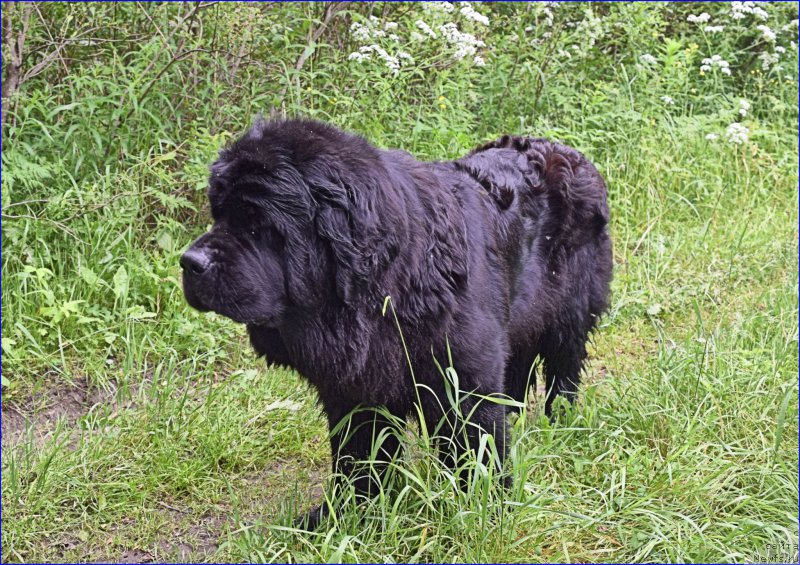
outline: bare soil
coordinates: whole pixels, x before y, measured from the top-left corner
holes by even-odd
[[[42,392],[26,398],[2,402],[2,448],[7,449],[20,443],[28,433],[32,434],[33,440],[37,445],[43,444],[52,434],[62,419],[64,429],[70,431],[76,430],[79,418],[85,415],[96,405],[107,403],[114,399],[116,390],[108,391],[89,386],[86,379],[80,379],[74,385],[46,377]]]
[[[136,519],[123,520],[109,532],[110,538],[82,540],[72,534],[53,541],[60,553],[72,555],[85,562],[152,563],[169,561],[178,562],[212,562],[228,532],[236,528],[235,513],[242,524],[252,524],[272,518],[279,509],[280,501],[290,495],[286,491],[287,477],[307,477],[303,488],[309,500],[321,500],[325,469],[302,470],[284,462],[276,462],[269,467],[238,479],[233,486],[237,512],[230,500],[199,508],[189,506],[181,501],[160,501],[157,520],[163,524],[154,540],[149,540],[140,547],[131,547],[140,535]],[[6,451],[30,439],[38,446],[42,446],[60,428],[68,437],[68,446],[74,449],[82,432],[80,420],[93,410],[109,409],[115,412],[129,408],[135,404],[128,394],[122,395],[117,389],[104,390],[93,387],[84,379],[72,384],[53,378],[46,378],[41,391],[24,398],[2,401],[2,449]]]

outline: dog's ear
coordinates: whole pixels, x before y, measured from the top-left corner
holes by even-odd
[[[338,171],[328,170],[309,176],[309,183],[317,205],[315,220],[317,234],[330,247],[335,263],[335,284],[338,295],[346,303],[351,303],[359,296],[377,287],[386,268],[399,252],[399,236],[389,225],[397,221],[398,210],[391,198],[390,179],[379,170],[357,175],[349,175]],[[386,214],[395,219],[386,222]]]
[[[286,240],[285,256],[287,273],[287,291],[291,299],[296,305],[312,308],[317,307],[324,302],[326,281],[325,263],[323,259],[325,251],[322,244],[309,228],[307,232],[296,232]]]

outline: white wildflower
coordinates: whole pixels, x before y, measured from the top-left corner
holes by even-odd
[[[576,31],[582,39],[581,46],[581,51],[585,53],[594,46],[596,42],[604,33],[604,28],[602,19],[596,16],[591,8],[584,9],[584,16],[577,25]]]
[[[767,12],[761,8],[756,6],[757,7],[753,7],[752,13],[762,20],[767,20],[769,16]]]
[[[786,49],[784,47],[780,46],[776,46],[774,50],[775,50],[776,53],[784,54],[786,51]]]
[[[452,3],[444,1],[435,1],[431,2],[423,2],[423,6],[428,9],[433,9],[438,11],[442,11],[446,13],[452,13],[455,7]]]
[[[358,62],[362,62],[370,59],[370,57],[369,53],[353,52],[348,56],[348,60],[354,60]]]
[[[364,24],[357,22],[353,22],[349,28],[354,39],[360,42],[366,42],[378,38],[384,37],[387,35],[385,31],[374,27],[379,21],[376,17],[370,16],[369,20]]]
[[[722,59],[720,55],[714,55],[709,58],[704,58],[700,67],[700,72],[708,72],[715,68],[719,68],[723,74],[730,75],[731,73],[729,66],[729,64],[726,60]]]
[[[738,109],[739,114],[743,117],[747,115],[747,113],[751,106],[749,102],[745,99],[740,99],[739,102],[739,111]]]
[[[766,20],[769,17],[767,12],[758,6],[756,2],[751,1],[741,2],[735,1],[731,3],[731,17],[735,20],[739,20],[745,18],[747,14],[753,15],[762,20]]]
[[[478,47],[484,47],[485,43],[469,33],[459,31],[455,23],[450,22],[439,27],[439,30],[447,42],[451,44],[455,47],[454,56],[457,60],[461,60],[468,56],[475,55]]]
[[[687,21],[694,23],[704,23],[708,22],[711,18],[710,14],[704,12],[699,15],[691,15],[691,14],[687,17]]]
[[[654,56],[650,54],[644,54],[640,57],[640,61],[645,64],[651,65],[655,65],[657,63],[657,59]]]
[[[489,24],[489,19],[485,16],[475,11],[470,2],[460,2],[461,7],[460,12],[466,19],[480,23],[486,26],[490,25]]]
[[[387,31],[392,31],[397,29],[399,25],[395,22],[391,21],[385,23],[384,28]]]
[[[552,9],[557,7],[558,2],[535,2],[534,4],[536,8],[535,9],[544,16],[544,27],[548,28],[553,26],[554,18],[553,10]]]
[[[416,20],[415,24],[423,33],[432,38],[437,38],[436,34],[428,24],[421,20]]]
[[[478,55],[474,55],[473,61],[474,65],[479,67],[483,67],[485,66],[485,62],[483,58]]]
[[[408,53],[404,51],[398,51],[397,54],[398,59],[401,59],[406,61],[411,64],[413,64],[414,60],[412,56]]]
[[[360,46],[359,53],[367,56],[360,58],[352,56],[356,54],[351,54],[349,58],[356,59],[362,61],[369,58],[369,54],[374,53],[381,59],[382,59],[390,72],[395,75],[398,74],[401,67],[398,57],[393,56],[380,46],[376,44]]]
[[[665,95],[661,97],[661,99],[665,104],[670,105],[674,105],[674,101],[673,98],[668,95]]]
[[[708,133],[710,134],[706,134],[705,139],[711,141],[717,140],[719,137],[720,136],[716,133]]]
[[[400,64],[398,59],[390,55],[385,51],[382,51],[377,53],[384,61],[386,65],[390,72],[395,75],[399,73],[400,68]]]
[[[762,70],[768,70],[774,65],[779,62],[780,58],[778,54],[774,53],[762,52],[758,57],[761,63]]]
[[[393,33],[387,36],[388,39],[392,41],[398,42],[400,41],[400,37],[397,35]]]
[[[793,27],[794,29],[798,28],[798,19],[793,19],[795,20],[791,20],[788,24],[785,25],[780,29],[784,32],[791,31]]]
[[[762,24],[757,26],[757,29],[762,32],[763,39],[769,42],[774,42],[776,38],[776,33],[772,29],[767,26]]]
[[[370,38],[370,29],[362,24],[357,22],[353,22],[350,28],[351,33],[354,39],[358,41],[368,41]]]
[[[725,133],[726,139],[731,143],[740,145],[746,143],[749,137],[749,129],[737,122],[735,122],[729,125]]]
[[[409,36],[412,41],[419,42],[423,41],[427,38],[421,34],[416,31],[411,31]]]
[[[533,31],[534,30],[534,26],[530,25],[524,28],[524,32],[527,33],[529,33]]]
[[[709,26],[705,26],[704,31],[704,32],[713,34],[718,33],[720,33],[724,31],[725,26],[721,25],[716,26],[710,25]]]
[[[457,47],[453,54],[454,58],[457,60],[461,60],[468,56],[473,54],[475,52],[475,48],[470,45],[462,44]]]

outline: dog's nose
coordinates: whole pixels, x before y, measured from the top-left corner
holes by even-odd
[[[207,254],[204,250],[199,250],[194,248],[190,248],[180,257],[180,265],[184,271],[194,275],[199,275],[205,272],[210,264],[210,260]]]

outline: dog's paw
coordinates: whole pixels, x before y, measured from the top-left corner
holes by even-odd
[[[323,504],[314,507],[304,514],[296,518],[293,524],[295,528],[308,531],[316,531],[319,527],[321,523],[325,521],[330,514],[330,510],[327,504]]]

